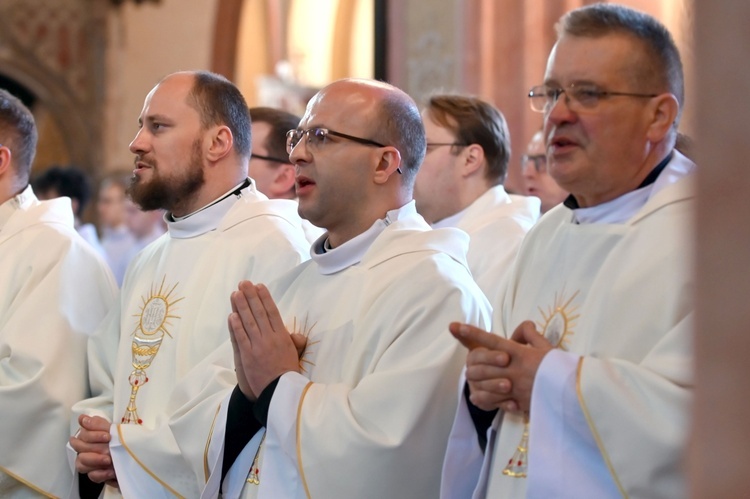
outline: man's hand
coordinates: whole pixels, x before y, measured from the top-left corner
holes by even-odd
[[[484,410],[501,409],[508,412],[529,411],[534,379],[539,366],[543,358],[553,347],[544,337],[537,332],[533,322],[525,320],[516,330],[510,340],[466,324],[450,323],[449,330],[468,350],[466,376],[470,391],[470,399],[473,404]]]
[[[261,284],[257,286],[248,281],[243,281],[231,296],[233,311],[229,318],[230,333],[234,347],[239,354],[239,367],[235,354],[236,367],[244,373],[249,391],[257,396],[276,378],[289,371],[300,372],[298,348],[304,348],[303,342],[293,340],[283,323],[281,316],[267,288]]]
[[[109,448],[111,423],[102,417],[96,416],[81,415],[78,420],[81,428],[76,436],[70,438],[70,444],[77,454],[75,465],[78,473],[88,474],[89,479],[96,483],[106,482],[111,485],[116,486],[116,476]]]
[[[240,390],[245,396],[249,400],[253,402],[257,401],[257,396],[250,387],[249,383],[245,374],[242,358],[238,344],[234,334],[231,320],[233,315],[239,315],[233,299],[230,298],[232,310],[232,314],[228,318],[228,326],[229,334],[233,350],[233,355],[235,367],[235,372]]]

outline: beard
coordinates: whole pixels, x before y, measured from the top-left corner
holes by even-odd
[[[128,188],[128,193],[133,201],[144,211],[150,211],[161,209],[171,212],[178,211],[181,206],[189,203],[191,197],[204,185],[205,181],[200,148],[200,140],[196,140],[193,144],[190,158],[185,169],[169,175],[163,175],[159,173],[158,165],[155,161],[151,163],[152,169],[152,178],[146,182],[138,176],[134,175]]]

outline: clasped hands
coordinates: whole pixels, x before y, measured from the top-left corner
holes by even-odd
[[[287,372],[300,372],[299,360],[306,345],[307,338],[299,334],[290,334],[286,328],[276,305],[267,288],[263,285],[256,285],[249,281],[241,281],[236,292],[231,293],[232,312],[229,316],[228,324],[239,388],[248,399],[254,401],[269,384],[277,378]]]
[[[87,474],[90,480],[96,483],[105,483],[112,486],[117,487],[116,475],[109,448],[111,423],[102,417],[96,416],[81,415],[78,419],[80,429],[78,433],[69,440],[71,446],[77,453],[75,464],[76,472],[83,474]]]
[[[454,322],[449,325],[449,330],[460,343],[469,349],[466,364],[466,378],[470,391],[470,399],[473,404],[483,410],[491,410],[500,409],[507,412],[528,412],[530,408],[532,388],[537,371],[545,355],[555,347],[537,331],[533,322],[526,321],[518,325],[510,340],[470,325]]]

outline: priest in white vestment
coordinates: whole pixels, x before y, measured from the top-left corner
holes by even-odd
[[[72,440],[76,470],[96,482],[106,481],[105,497],[198,497],[201,488],[184,461],[167,424],[172,413],[181,409],[171,401],[174,388],[201,361],[225,342],[230,293],[242,278],[268,282],[307,259],[308,248],[294,202],[266,199],[246,176],[250,147],[250,122],[246,104],[237,88],[221,76],[205,72],[185,72],[167,76],[148,94],[139,120],[140,128],[129,149],[136,155],[134,180],[130,190],[133,200],[146,210],[165,208],[168,232],[141,251],[129,265],[123,284],[120,303],[90,343],[89,361],[94,397],[75,406],[82,429]],[[197,432],[192,436],[202,442],[207,435]]]
[[[326,87],[311,100],[299,128],[289,133],[288,146],[296,168],[300,213],[328,231],[311,248],[312,259],[267,286],[244,281],[232,296],[234,312],[229,318],[236,365],[209,364],[218,377],[236,367],[238,387],[218,390],[204,376],[184,385],[184,400],[198,400],[194,393],[205,395],[198,408],[172,420],[172,429],[183,452],[190,459],[197,476],[207,482],[202,497],[303,498],[307,497],[408,498],[437,496],[446,441],[456,403],[454,392],[465,356],[447,331],[448,322],[458,316],[475,325],[488,325],[490,306],[469,273],[466,261],[469,237],[455,229],[432,230],[416,211],[411,189],[425,149],[424,131],[416,105],[406,94],[387,84],[366,80],[341,80]],[[189,437],[196,430],[208,436],[204,446]]]
[[[455,227],[465,231],[470,237],[468,261],[472,275],[491,303],[495,303],[506,282],[509,271],[524,237],[540,216],[540,200],[534,197],[508,195],[503,186],[511,153],[509,132],[504,116],[494,105],[475,97],[454,94],[432,95],[422,113],[427,139],[426,155],[417,177],[414,190],[417,209],[434,228]]]
[[[503,299],[493,314],[493,335],[463,324],[451,324],[451,332],[470,349],[458,409],[446,456],[441,498],[674,498],[688,495],[681,459],[686,442],[692,387],[692,293],[695,286],[691,262],[694,164],[673,148],[684,94],[679,53],[666,29],[650,16],[614,4],[596,4],[569,13],[560,21],[558,39],[548,61],[544,84],[530,90],[531,108],[544,113],[549,172],[572,196],[543,216],[524,241]]]
[[[66,461],[65,448],[70,432],[71,405],[89,395],[86,364],[86,342],[116,301],[117,286],[104,260],[75,230],[72,206],[68,197],[39,202],[29,185],[29,175],[37,141],[37,132],[31,112],[17,99],[4,90],[0,90],[0,419],[2,426],[0,437],[0,497],[13,499],[63,496],[71,488],[72,478]]]

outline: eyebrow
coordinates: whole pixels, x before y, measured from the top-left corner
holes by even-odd
[[[146,117],[146,121],[150,123],[152,123],[156,121],[160,121],[171,122],[171,121],[167,116],[159,114],[152,114],[154,115],[149,115]],[[143,119],[139,117],[138,122],[141,126],[142,125],[144,121]]]

